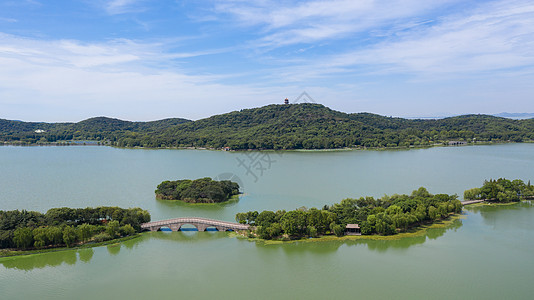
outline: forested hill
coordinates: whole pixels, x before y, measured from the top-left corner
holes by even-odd
[[[68,139],[72,133],[72,139],[106,140],[113,145],[124,147],[194,147],[244,149],[318,149],[352,147],[402,147],[430,145],[452,141],[464,141],[470,143],[474,141],[521,142],[534,140],[534,119],[515,120],[485,115],[468,115],[435,120],[415,120],[388,117],[367,113],[357,113],[349,114],[332,110],[324,105],[303,103],[305,104],[271,105],[223,114],[196,121],[189,121],[182,119],[172,119],[150,122],[130,122],[106,118],[95,118],[76,123],[28,123],[13,121],[0,120],[0,139],[12,143],[36,143],[43,140],[53,142]],[[47,130],[43,133],[34,133],[38,129]]]
[[[484,115],[471,115],[435,120],[413,120],[388,117],[367,113],[348,114],[336,111],[319,104],[295,104],[291,105],[271,105],[259,108],[241,110],[175,126],[159,135],[139,141],[126,141],[122,146],[135,145],[130,143],[142,142],[140,145],[178,147],[190,146],[215,148],[226,147],[233,149],[318,149],[352,147],[401,147],[427,145],[452,141],[460,141],[473,142],[474,137],[477,141],[513,141],[517,142],[534,140],[534,119],[524,120],[514,120]]]
[[[192,121],[179,118],[172,118],[148,122],[134,122],[105,117],[95,117],[75,123],[57,123],[29,122],[15,121],[0,119],[0,140],[5,142],[26,144],[45,143],[75,140],[116,141],[130,134],[152,134],[161,132],[170,127],[183,123]]]

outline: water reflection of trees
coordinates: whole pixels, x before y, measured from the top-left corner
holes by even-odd
[[[107,245],[107,250],[109,254],[114,256],[115,255],[119,254],[121,249],[121,244],[118,243],[116,244]]]
[[[200,204],[194,204],[188,203],[178,200],[168,200],[156,199],[157,203],[167,208],[174,209],[178,208],[181,211],[191,209],[196,211],[200,209],[200,210],[205,211],[218,211],[231,206],[235,206],[239,202],[240,196],[233,196],[230,200],[223,202],[218,203]]]
[[[82,249],[78,250],[78,255],[81,262],[87,263],[91,260],[94,254],[94,250],[91,248],[85,248],[87,249]]]
[[[403,238],[392,240],[354,240],[348,241],[347,245],[367,245],[368,249],[380,252],[384,252],[390,249],[407,249],[413,246],[422,244],[429,240],[434,240],[444,235],[447,231],[451,230],[455,231],[463,225],[462,220],[458,219],[452,222],[449,226],[441,228],[431,228],[427,230],[423,235]]]
[[[318,242],[298,242],[286,244],[272,245],[268,246],[275,246],[275,247],[280,245],[284,253],[289,256],[293,255],[297,256],[302,255],[303,252],[309,252],[315,254],[326,254],[335,252],[343,245],[343,241],[339,241],[327,242],[320,241]]]
[[[256,242],[257,246],[260,251],[277,251],[280,249],[289,255],[300,255],[304,252],[309,252],[319,254],[327,254],[337,251],[342,245],[355,246],[366,245],[369,250],[384,252],[389,249],[406,249],[413,246],[422,244],[429,240],[434,240],[444,235],[447,231],[451,230],[455,231],[462,226],[462,220],[458,219],[452,222],[449,226],[441,228],[433,228],[429,229],[423,234],[419,236],[409,237],[405,237],[397,239],[385,240],[359,239],[355,239],[323,241],[307,241],[288,243],[274,243]]]
[[[505,205],[480,205],[467,207],[468,211],[478,214],[482,217],[483,223],[495,229],[508,229],[515,230],[519,228],[529,230],[532,228],[533,222],[531,210],[534,206],[534,201],[523,201],[515,204]]]
[[[83,248],[85,249],[60,251],[27,256],[13,257],[1,259],[0,264],[9,269],[15,269],[27,271],[35,269],[41,269],[47,267],[54,267],[62,265],[64,263],[68,265],[75,265],[79,259],[81,262],[88,263],[92,258],[95,251],[91,248]]]

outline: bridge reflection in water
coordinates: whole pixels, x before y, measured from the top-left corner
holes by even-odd
[[[185,218],[177,218],[173,219],[150,222],[141,224],[142,230],[149,231],[158,231],[163,227],[167,227],[174,231],[179,231],[182,226],[187,225],[191,225],[197,228],[198,231],[206,231],[206,229],[211,227],[215,228],[219,231],[226,231],[231,230],[235,231],[240,230],[245,230],[249,229],[249,225],[245,224],[236,223],[204,218],[192,217],[187,217]]]

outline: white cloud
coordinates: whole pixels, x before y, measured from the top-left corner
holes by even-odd
[[[363,110],[391,114],[429,114],[426,99],[435,98],[433,106],[443,111],[452,107],[450,99],[463,99],[454,103],[460,112],[475,112],[483,99],[491,99],[496,111],[507,110],[504,105],[515,103],[516,108],[531,102],[533,88],[527,84],[534,81],[534,5],[527,1],[495,1],[468,5],[462,12],[446,10],[437,14],[436,9],[455,1],[369,1],[338,1],[298,1],[297,2],[249,1],[217,2],[217,13],[229,14],[250,32],[243,37],[229,34],[238,46],[214,50],[210,29],[192,42],[176,39],[143,41],[128,39],[114,39],[97,42],[83,42],[78,40],[25,38],[0,33],[0,118],[53,121],[64,120],[73,121],[96,115],[105,115],[129,119],[156,119],[170,116],[197,118],[242,108],[274,103],[306,90],[319,102],[349,111]],[[105,2],[118,13],[139,7],[137,2]],[[226,53],[217,58],[216,65],[210,65],[214,60],[188,59],[198,56],[222,53]],[[498,99],[507,99],[512,94],[506,89],[514,89],[513,100],[499,104]],[[231,83],[239,76],[250,83]],[[206,26],[224,27],[220,22]],[[443,99],[442,108],[435,104]],[[208,74],[216,69],[221,73]],[[239,62],[235,69],[231,62]]]
[[[410,33],[398,40],[386,42],[362,51],[358,51],[339,57],[333,65],[344,66],[353,64],[390,65],[402,72],[415,72],[424,74],[455,73],[465,72],[473,73],[525,67],[534,68],[534,5],[526,2],[514,3],[507,1],[479,9],[467,16],[452,16],[427,29]]]
[[[396,22],[412,18],[417,18],[424,13],[438,9],[447,4],[458,2],[458,0],[421,1],[417,0],[391,0],[387,1],[371,0],[356,1],[350,0],[337,0],[335,1],[306,1],[302,2],[286,1],[226,1],[215,6],[217,12],[229,14],[238,20],[239,24],[243,26],[261,26],[263,35],[256,43],[261,47],[276,47],[301,43],[311,43],[323,40],[343,38],[355,33],[360,33],[386,25],[390,26]],[[415,24],[428,20],[419,20],[414,23]]]
[[[69,40],[47,41],[17,37],[0,33],[0,103],[2,118],[22,119],[40,121],[74,121],[97,115],[106,115],[128,119],[157,119],[165,117],[178,117],[199,118],[222,112],[245,107],[265,104],[267,99],[265,90],[242,85],[225,85],[217,82],[222,77],[210,75],[201,76],[188,74],[181,69],[160,67],[176,57],[191,57],[205,53],[166,53],[163,45],[157,43],[144,44],[126,40],[115,40],[104,43],[92,44]]]
[[[517,75],[520,68],[527,77],[534,72],[534,5],[527,1],[504,1],[478,7],[472,11],[442,17],[427,25],[403,32],[399,35],[385,38],[375,44],[368,44],[357,49],[326,55],[319,59],[308,59],[281,69],[277,74],[283,76],[288,80],[305,81],[311,78],[325,77],[337,73],[356,73],[361,76],[367,74],[393,75],[397,74],[412,75],[431,79],[448,74],[458,77],[471,78],[476,75],[490,72],[494,77],[505,76],[509,71]]]
[[[105,1],[103,5],[103,7],[108,14],[113,15],[128,13],[141,11],[144,10],[139,4],[144,0],[111,0],[109,1]]]
[[[19,20],[12,18],[10,18],[0,17],[0,22],[13,23],[19,22],[17,21]]]

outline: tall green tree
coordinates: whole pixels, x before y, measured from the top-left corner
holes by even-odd
[[[18,248],[26,249],[31,247],[33,245],[34,241],[33,235],[33,231],[31,228],[27,227],[22,227],[24,228],[19,228],[14,231],[13,240],[15,244]]]
[[[73,244],[77,242],[77,233],[75,229],[71,226],[65,226],[63,230],[63,241],[67,247],[71,247]]]

